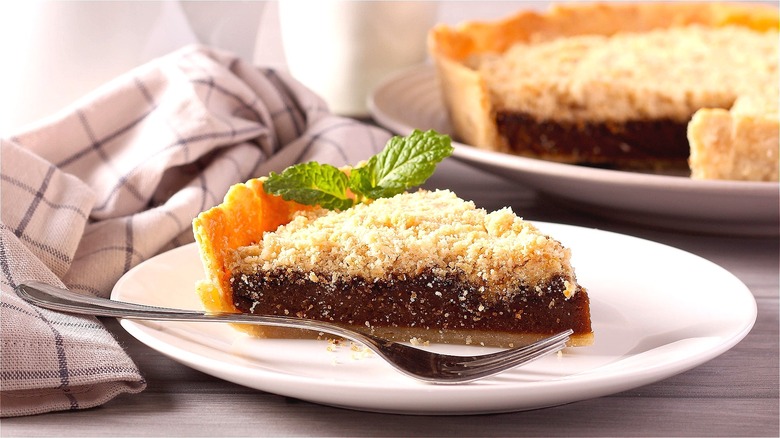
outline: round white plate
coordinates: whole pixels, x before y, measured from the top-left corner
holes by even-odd
[[[253,339],[224,324],[204,323],[122,321],[122,326],[138,340],[186,365],[219,378],[264,391],[327,405],[370,411],[411,414],[466,414],[506,412],[545,407],[603,396],[658,381],[697,366],[730,349],[750,331],[756,319],[756,302],[747,287],[725,269],[690,253],[649,241],[609,232],[541,222],[537,225],[572,248],[579,282],[589,289],[595,345],[567,349],[560,355],[554,355],[488,379],[462,385],[448,386],[419,383],[397,372],[377,356],[342,345],[334,349],[324,340]],[[167,307],[201,309],[194,287],[203,274],[196,246],[191,244],[154,257],[131,270],[114,286],[112,299]],[[489,349],[465,346],[435,346],[451,353],[475,354]]]
[[[768,182],[714,181],[693,180],[685,176],[662,175],[602,169],[558,163],[483,150],[456,142],[453,156],[476,167],[526,185],[539,191],[565,201],[569,205],[600,215],[653,226],[708,233],[775,236],[780,234],[780,184]],[[397,133],[405,135],[416,129],[434,129],[441,133],[453,134],[440,92],[434,68],[426,64],[400,72],[388,78],[373,91],[369,99],[369,107],[376,122]]]

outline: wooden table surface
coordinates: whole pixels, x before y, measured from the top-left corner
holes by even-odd
[[[779,239],[699,235],[632,225],[570,211],[561,205],[514,184],[475,171],[448,160],[430,181],[429,186],[454,188],[463,197],[491,210],[508,204],[525,219],[572,224],[619,232],[664,243],[706,258],[732,272],[750,288],[759,306],[756,325],[743,341],[724,354],[689,371],[650,385],[607,396],[550,408],[512,413],[469,416],[412,416],[369,413],[317,405],[232,384],[188,368],[147,347],[126,333],[115,320],[104,321],[138,365],[148,381],[148,388],[140,394],[120,396],[101,407],[88,410],[2,419],[1,436],[102,436],[113,435],[150,436],[278,436],[301,435],[328,436],[558,436],[565,435],[594,436],[778,436],[778,293]]]

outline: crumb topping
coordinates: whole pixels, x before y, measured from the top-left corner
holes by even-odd
[[[742,27],[715,28],[699,26],[687,26],[640,33],[620,33],[612,36],[584,35],[541,42],[518,43],[502,54],[488,54],[470,59],[470,65],[480,70],[497,106],[534,115],[542,119],[569,120],[585,119],[622,121],[651,118],[667,118],[685,122],[700,108],[735,108],[744,114],[778,114],[778,34],[775,30],[762,33]]]
[[[469,282],[482,286],[486,295],[507,295],[523,286],[532,289],[557,277],[564,279],[566,298],[576,291],[576,280],[570,262],[570,251],[559,242],[539,232],[537,228],[514,214],[509,208],[488,212],[446,190],[428,191],[423,190],[360,204],[340,212],[318,209],[298,213],[290,223],[264,235],[259,243],[237,249],[232,270],[247,274],[275,271],[303,274],[314,282],[332,282],[354,278],[370,281],[418,275],[426,271],[443,276],[454,274]]]

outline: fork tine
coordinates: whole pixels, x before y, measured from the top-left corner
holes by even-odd
[[[564,345],[554,345],[538,352],[534,355],[518,358],[499,364],[494,364],[489,366],[473,368],[464,367],[450,368],[449,367],[441,369],[441,376],[435,383],[465,383],[496,375],[507,370],[524,365],[561,349]]]
[[[471,381],[496,374],[515,367],[526,364],[532,361],[564,348],[572,331],[569,330],[537,342],[528,346],[487,355],[487,359],[480,357],[475,360],[466,360],[458,362],[451,362],[442,367],[441,371],[448,373],[450,382],[464,382]]]
[[[531,354],[535,354],[536,352],[549,346],[554,346],[559,344],[568,342],[570,336],[574,332],[571,330],[567,330],[525,346],[500,351],[496,353],[478,356],[473,360],[464,363],[465,366],[486,366],[492,363],[500,362],[501,363],[512,358],[525,356]]]
[[[561,341],[561,342],[545,346],[544,348],[529,351],[517,356],[507,357],[505,361],[493,363],[479,367],[472,368],[479,371],[482,375],[495,373],[522,365],[545,356],[549,354],[557,351],[565,347],[565,341]],[[464,368],[469,369],[471,365],[470,363],[465,363]]]

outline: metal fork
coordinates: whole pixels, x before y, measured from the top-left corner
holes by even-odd
[[[132,319],[221,322],[275,326],[298,328],[328,333],[363,344],[384,359],[399,371],[418,380],[435,383],[452,384],[474,381],[523,365],[563,348],[573,332],[568,330],[526,346],[504,350],[495,353],[471,356],[458,356],[435,353],[403,344],[382,339],[369,334],[348,329],[342,326],[321,321],[291,317],[170,309],[111,300],[78,294],[65,289],[38,282],[28,282],[17,286],[16,291],[19,296],[29,302],[45,308],[72,313]]]

